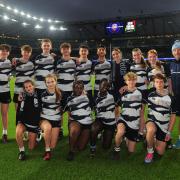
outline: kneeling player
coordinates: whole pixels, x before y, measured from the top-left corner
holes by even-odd
[[[124,92],[121,96],[120,100],[118,101],[118,105],[120,105],[121,109],[121,114],[119,120],[118,119],[117,132],[115,138],[115,146],[113,155],[114,159],[119,159],[119,156],[120,146],[122,142],[124,136],[126,137],[126,141],[127,147],[129,152],[132,153],[135,151],[136,142],[137,142],[139,138],[139,134],[142,133],[144,126],[144,113],[143,96],[141,92],[141,91],[136,88],[137,76],[135,73],[129,72],[124,77],[125,81],[127,85],[127,91]]]
[[[20,150],[19,156],[19,160],[25,160],[26,158],[24,145],[23,140],[23,135],[25,131],[28,131],[29,141],[29,149],[31,149],[31,150],[35,147],[36,143],[36,138],[38,130],[38,127],[40,119],[40,104],[38,99],[37,94],[35,91],[35,88],[33,82],[30,80],[26,80],[24,83],[24,91],[19,97],[18,107],[17,109],[16,120],[17,124],[16,131],[16,140],[19,147],[19,152]]]
[[[147,132],[146,136],[147,146],[147,154],[145,158],[145,163],[151,163],[153,160],[154,152],[154,148],[156,149],[157,153],[157,155],[161,157],[164,154],[167,142],[170,140],[171,136],[171,132],[173,128],[175,121],[175,103],[174,98],[171,97],[168,93],[167,89],[164,88],[165,77],[161,74],[158,74],[154,76],[154,85],[156,90],[152,92],[150,92],[147,98],[149,112],[148,110],[148,120],[146,124],[146,128]],[[155,141],[154,139],[155,136]]]
[[[40,127],[44,133],[45,147],[45,153],[43,157],[44,160],[50,160],[51,158],[51,149],[54,149],[56,146],[59,134],[60,129],[61,117],[61,102],[60,104],[61,98],[61,92],[59,88],[57,86],[57,78],[54,74],[50,74],[45,77],[45,83],[47,87],[46,91],[42,93],[41,99],[42,105],[41,119],[43,119],[40,122]]]
[[[84,150],[89,140],[90,135],[90,131],[92,122],[91,115],[91,109],[89,104],[89,100],[85,92],[84,91],[84,86],[83,81],[77,80],[79,81],[75,81],[73,85],[73,95],[69,97],[66,109],[68,111],[69,117],[69,141],[70,149],[68,154],[67,159],[68,160],[70,161],[74,159],[74,152],[77,150]]]
[[[96,106],[96,118],[95,122],[92,125],[91,131],[90,150],[91,156],[92,158],[95,154],[96,148],[96,142],[98,134],[102,131],[103,131],[103,141],[102,145],[104,149],[109,149],[111,146],[114,133],[116,124],[115,117],[115,104],[114,97],[110,94],[108,92],[110,85],[107,79],[102,79],[99,86],[99,92],[97,98],[95,102]]]

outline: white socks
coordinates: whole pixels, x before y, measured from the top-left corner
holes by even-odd
[[[147,148],[147,152],[152,154],[153,152],[154,154],[154,149],[152,148]]]
[[[19,148],[19,150],[20,152],[25,151],[24,145],[23,147]]]
[[[4,134],[7,135],[7,129],[3,129],[3,136]]]

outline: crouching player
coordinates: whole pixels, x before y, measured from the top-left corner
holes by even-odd
[[[93,157],[94,157],[96,149],[96,142],[98,134],[103,131],[103,141],[102,143],[103,149],[108,149],[111,147],[112,141],[114,134],[116,124],[115,117],[115,104],[114,97],[110,94],[108,92],[110,85],[107,79],[102,79],[100,82],[99,88],[99,92],[97,96],[97,98],[95,102],[96,106],[96,119],[94,123],[93,122],[91,130],[90,149],[90,156]]]
[[[84,91],[84,86],[83,81],[79,80],[77,81],[75,81],[73,85],[73,92],[72,96],[69,97],[66,107],[67,112],[68,110],[69,118],[69,143],[70,149],[67,158],[67,160],[72,161],[74,158],[74,154],[76,150],[84,150],[89,140],[90,135],[90,131],[92,122],[91,114],[91,110],[88,97]]]
[[[145,163],[151,163],[153,160],[154,152],[154,148],[156,149],[158,157],[159,156],[160,157],[164,154],[167,142],[169,141],[171,137],[171,133],[175,122],[176,114],[175,116],[176,111],[175,108],[175,102],[174,98],[169,95],[167,89],[164,88],[165,82],[165,77],[161,74],[156,74],[154,77],[154,83],[155,89],[154,91],[149,93],[147,98],[148,106],[148,120],[146,124],[146,128],[147,132],[146,136],[147,146],[147,154],[145,158]]]
[[[24,145],[23,140],[23,135],[25,131],[28,131],[29,141],[29,149],[31,149],[31,150],[35,147],[36,143],[36,137],[37,135],[40,118],[40,112],[41,108],[40,107],[40,103],[38,99],[37,93],[35,92],[35,88],[33,82],[30,80],[26,80],[23,85],[24,87],[24,91],[23,93],[19,95],[18,107],[17,108],[16,120],[17,124],[16,129],[16,140],[19,147],[19,160],[25,160],[26,158]]]
[[[145,101],[143,99],[143,95],[140,90],[136,89],[137,75],[131,71],[124,76],[125,82],[127,85],[127,90],[122,94],[120,100],[119,98],[118,104],[121,108],[120,118],[119,119],[117,123],[117,132],[115,136],[115,144],[113,156],[114,159],[117,160],[119,159],[120,146],[124,137],[126,137],[126,143],[129,153],[133,153],[135,150],[136,144],[139,138],[139,134],[142,133],[144,126],[144,105]]]

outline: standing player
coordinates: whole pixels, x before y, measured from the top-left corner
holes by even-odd
[[[14,95],[13,102],[14,100],[16,111],[17,109],[18,97],[21,92],[23,92],[23,84],[26,80],[30,80],[31,79],[33,74],[34,74],[34,64],[30,61],[31,53],[32,55],[32,50],[31,46],[27,45],[25,45],[21,47],[21,53],[22,57],[20,58],[16,58],[15,72],[16,78],[15,84]]]
[[[73,92],[72,96],[69,97],[68,100],[66,108],[67,112],[68,110],[69,118],[69,143],[70,149],[67,158],[67,160],[72,161],[74,158],[74,154],[77,149],[79,150],[83,150],[86,146],[89,140],[90,135],[90,131],[92,122],[92,118],[90,117],[91,113],[91,109],[89,104],[89,100],[87,96],[84,91],[84,86],[82,81],[75,81],[73,85]]]
[[[20,152],[19,153],[18,159],[21,160],[25,160],[26,158],[25,149],[23,141],[23,135],[25,131],[28,131],[28,137],[29,143],[28,141],[29,148],[30,150],[34,149],[34,148],[36,144],[36,139],[39,125],[40,119],[40,110],[41,112],[40,102],[39,100],[33,83],[32,80],[25,80],[25,81],[23,84],[24,88],[24,92],[21,92],[21,95],[19,95],[18,100],[19,100],[18,103],[16,117],[17,126],[16,127],[16,139],[19,149]]]
[[[64,109],[64,108],[67,103],[67,99],[70,95],[71,97],[73,84],[75,78],[76,66],[75,62],[71,58],[70,53],[71,55],[71,46],[70,44],[65,42],[60,45],[60,49],[62,56],[62,57],[56,60],[55,69],[57,75],[58,81],[58,87],[61,89],[62,93],[62,102],[61,100],[62,105],[62,109]],[[62,134],[63,119],[61,121],[61,132]]]
[[[169,77],[170,79],[170,72],[169,68],[166,63],[162,62],[161,63],[158,59],[158,55],[156,50],[152,49],[148,51],[148,55],[147,56],[148,60],[147,63],[148,67],[147,69],[148,75],[148,79],[150,87],[151,88],[155,87],[154,86],[153,83],[153,79],[154,75],[159,74],[157,73],[161,73],[166,76],[167,81],[166,86],[167,87],[170,89],[171,89],[170,85],[169,81],[170,83]]]
[[[120,118],[119,118],[117,126],[117,132],[115,136],[115,138],[114,159],[119,159],[120,146],[122,142],[124,135],[127,139],[126,143],[129,152],[132,153],[135,151],[136,143],[137,142],[139,138],[139,134],[143,132],[144,124],[144,108],[143,95],[141,91],[136,88],[137,76],[134,72],[128,72],[124,77],[125,81],[127,85],[127,90],[122,94],[118,103],[118,104],[121,108]]]
[[[123,89],[126,85],[126,84],[123,77],[124,77],[125,74],[129,72],[130,68],[130,64],[129,61],[127,61],[123,59],[122,58],[122,51],[118,48],[114,48],[112,51],[112,59],[113,57],[112,66],[112,77],[113,89],[115,101],[116,103],[118,99],[120,94],[119,93],[120,88],[122,92],[124,91]]]
[[[94,94],[94,101],[97,97],[97,95],[99,91],[99,87],[100,81],[104,78],[108,80],[109,82],[111,79],[111,64],[108,60],[107,62],[105,55],[106,57],[106,47],[102,45],[100,45],[99,47],[98,45],[97,52],[98,58],[97,60],[93,62],[93,69],[95,76]]]
[[[34,60],[35,70],[34,74],[35,84],[38,94],[39,98],[43,92],[46,88],[45,81],[45,77],[49,74],[55,73],[54,72],[54,59],[50,52],[52,48],[52,43],[50,39],[43,39],[41,42],[41,44],[42,54],[38,55]]]
[[[43,157],[44,160],[50,160],[51,158],[51,149],[54,149],[56,146],[59,134],[60,125],[61,115],[61,103],[60,105],[61,97],[61,92],[57,85],[57,78],[54,74],[50,74],[45,77],[45,83],[47,87],[47,89],[43,92],[41,97],[42,107],[41,117],[40,126],[44,133],[45,147],[45,153]]]
[[[166,146],[166,142],[170,140],[171,136],[171,132],[172,132],[175,121],[176,116],[175,103],[174,98],[168,94],[168,90],[164,88],[165,77],[161,74],[156,74],[154,77],[154,81],[155,91],[149,93],[147,100],[148,104],[148,121],[146,122],[146,126],[147,134],[146,132],[147,150],[147,154],[145,158],[145,163],[150,163],[153,161],[154,153],[154,149],[156,149],[157,153],[157,155],[161,157],[164,154]],[[154,141],[154,136],[156,139],[156,141]]]
[[[12,68],[11,62],[8,58],[11,49],[9,45],[5,44],[1,44],[0,47],[0,98],[1,112],[3,128],[2,142],[5,143],[7,143],[7,137],[8,119],[8,113],[9,103],[11,102],[11,98],[9,85],[9,81],[10,75]]]
[[[175,41],[172,47],[172,53],[175,59],[175,61],[171,62],[170,67],[171,76],[172,86],[172,90],[175,98],[178,100],[180,99],[180,40],[176,40],[178,41]],[[175,147],[178,149],[180,149],[180,120],[179,122],[178,129],[179,137],[176,143]],[[180,101],[177,101],[176,105],[177,107],[177,115],[179,118],[180,114]]]
[[[132,50],[132,54],[133,62],[130,67],[130,71],[135,73],[137,76],[137,80],[136,87],[140,90],[145,92],[147,89],[148,80],[147,75],[147,67],[142,54],[141,50],[139,48],[135,48]]]
[[[93,98],[92,95],[91,77],[92,69],[92,62],[89,60],[88,59],[89,50],[87,45],[81,45],[79,49],[79,54],[80,56],[78,60],[79,61],[76,66],[76,79],[78,80],[82,80],[84,85],[84,88],[87,93],[87,95],[89,99],[91,107],[92,107]]]
[[[99,92],[97,98],[95,102],[96,108],[95,106],[96,112],[96,118],[95,122],[93,122],[91,129],[90,148],[91,157],[94,157],[96,149],[96,142],[98,134],[99,133],[102,131],[103,131],[103,140],[102,145],[104,149],[109,149],[111,146],[114,133],[116,124],[115,117],[115,104],[114,97],[110,94],[108,92],[110,85],[107,79],[102,79],[99,86]]]

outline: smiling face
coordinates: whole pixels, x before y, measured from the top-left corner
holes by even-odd
[[[157,61],[157,55],[153,53],[149,53],[148,56],[148,62],[149,62],[151,66],[155,66]]]
[[[106,54],[106,49],[102,47],[101,47],[97,49],[97,53],[98,57],[100,57],[104,58]]]
[[[29,60],[30,56],[31,56],[31,52],[23,50],[22,49],[21,54],[23,59],[25,59]]]
[[[135,63],[140,63],[141,62],[142,54],[140,51],[133,51],[132,53],[132,57]]]
[[[44,54],[49,54],[51,49],[52,49],[52,44],[49,42],[43,42],[41,46],[42,50]]]
[[[45,79],[46,87],[47,85],[48,90],[54,90],[57,84],[57,82],[53,77],[49,77]]]
[[[88,49],[86,48],[80,48],[79,51],[80,58],[85,59],[87,59],[87,57],[89,53]]]
[[[9,51],[8,51],[4,49],[5,50],[0,50],[0,59],[7,59],[9,55]]]
[[[154,81],[154,85],[156,89],[156,90],[161,91],[164,89],[164,80],[163,79],[159,79],[155,78]]]
[[[81,83],[75,83],[73,87],[73,92],[75,96],[78,96],[82,95],[82,94],[84,90],[84,85]]]
[[[174,57],[176,60],[180,60],[180,48],[175,48],[177,49],[173,49],[172,53]]]
[[[127,85],[129,90],[134,89],[136,87],[137,79],[136,78],[132,78],[131,80],[131,78],[127,78],[125,82],[126,82]]]
[[[71,48],[69,47],[62,47],[60,50],[62,55],[68,57],[66,56],[70,56],[71,52]]]
[[[119,52],[115,50],[113,51],[112,52],[112,56],[113,60],[117,61],[118,60],[122,59],[122,54]]]
[[[30,82],[26,82],[28,83],[24,83],[24,88],[27,93],[32,94],[34,91],[34,85]]]

